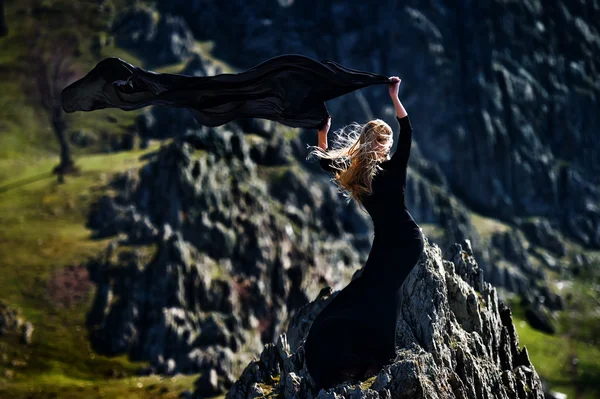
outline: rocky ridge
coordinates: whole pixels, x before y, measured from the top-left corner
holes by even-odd
[[[288,398],[473,398],[544,398],[542,384],[528,356],[526,348],[520,349],[510,310],[499,300],[495,288],[483,281],[482,272],[473,256],[469,242],[452,245],[446,260],[440,248],[426,239],[424,254],[403,285],[401,291],[401,315],[398,320],[396,338],[397,351],[395,360],[369,379],[341,384],[328,390],[315,390],[303,358],[303,342],[311,322],[318,313],[337,292],[323,290],[317,299],[303,307],[290,322],[287,333],[280,335],[276,343],[266,345],[260,357],[253,359],[227,394],[227,399],[241,399],[274,396]],[[195,397],[203,397],[198,390]]]

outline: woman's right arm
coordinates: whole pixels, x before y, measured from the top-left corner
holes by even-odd
[[[331,117],[329,117],[326,123],[322,128],[318,130],[318,146],[325,151],[328,149],[327,140],[327,136],[329,129],[331,125]],[[332,172],[335,170],[331,166],[331,160],[322,158],[319,158],[319,163],[322,169],[328,172]]]
[[[329,129],[331,125],[331,118],[330,116],[322,129],[318,130],[318,146],[324,150],[327,150],[328,146],[327,145],[327,136]]]

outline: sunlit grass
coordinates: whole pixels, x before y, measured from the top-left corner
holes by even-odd
[[[194,376],[160,380],[156,377],[148,377],[144,380],[133,376],[144,363],[132,362],[124,356],[111,358],[94,353],[90,346],[85,327],[85,316],[91,305],[93,291],[89,292],[87,299],[68,308],[52,301],[48,289],[48,279],[53,271],[69,265],[79,264],[96,255],[106,247],[107,240],[90,240],[90,232],[84,227],[89,204],[104,192],[103,188],[115,172],[138,167],[144,162],[139,157],[155,150],[159,144],[152,144],[148,150],[125,153],[87,156],[79,159],[80,175],[67,177],[65,183],[60,184],[48,170],[58,160],[52,157],[21,164],[3,162],[12,166],[11,178],[0,181],[0,286],[3,302],[20,310],[23,317],[35,326],[31,345],[22,345],[17,334],[6,334],[0,338],[0,344],[6,357],[0,360],[0,389],[14,397],[26,397],[33,394],[45,397],[82,397],[90,394],[117,397],[176,397],[183,389],[192,389]],[[5,369],[10,369],[11,379],[6,379],[1,376]]]
[[[511,306],[515,326],[517,330],[520,346],[527,348],[531,361],[539,375],[549,382],[552,390],[566,393],[569,398],[576,398],[575,393],[578,386],[584,395],[582,398],[600,398],[600,347],[590,342],[584,342],[574,338],[563,327],[558,334],[552,335],[534,329],[526,322],[523,309],[514,302]],[[573,366],[573,358],[577,364]],[[569,326],[573,329],[578,326]]]

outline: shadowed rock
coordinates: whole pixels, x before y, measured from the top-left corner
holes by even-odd
[[[430,244],[426,238],[424,254],[401,288],[401,315],[397,321],[395,361],[381,369],[378,374],[360,383],[344,383],[328,390],[315,391],[304,361],[303,341],[312,320],[334,294],[323,290],[318,298],[301,309],[290,322],[287,334],[282,334],[275,345],[267,344],[259,358],[251,362],[227,395],[228,399],[254,398],[261,393],[275,392],[286,398],[499,398],[543,398],[542,384],[529,359],[526,348],[520,349],[510,310],[498,300],[495,288],[484,281],[476,260],[457,244],[452,248],[450,260],[445,260],[439,247]]]

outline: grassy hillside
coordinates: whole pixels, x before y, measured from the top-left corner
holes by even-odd
[[[157,148],[159,144],[153,143],[148,150],[116,153],[105,153],[106,144],[101,141],[85,149],[73,148],[76,163],[82,172],[76,176],[68,176],[64,184],[59,184],[51,171],[58,162],[58,145],[49,126],[47,117],[32,100],[23,94],[23,81],[29,78],[26,65],[20,59],[29,44],[26,38],[33,24],[45,24],[59,13],[63,19],[55,21],[76,30],[80,28],[71,17],[94,2],[82,2],[78,9],[68,9],[77,2],[67,1],[38,1],[39,8],[31,15],[23,14],[26,2],[8,1],[5,6],[10,33],[0,40],[0,122],[0,302],[12,309],[17,309],[24,320],[33,323],[34,329],[31,345],[22,344],[18,333],[10,331],[0,336],[0,397],[57,397],[64,398],[79,397],[177,398],[184,389],[192,389],[195,376],[157,377],[137,377],[134,372],[146,364],[132,362],[123,357],[108,358],[93,352],[90,347],[84,321],[94,293],[84,266],[87,259],[105,248],[107,240],[90,240],[90,232],[84,227],[89,205],[105,191],[104,187],[114,173],[141,166],[140,156]],[[114,109],[68,115],[70,130],[86,129],[102,137],[102,132],[118,135],[126,131],[140,111],[126,112]],[[81,29],[81,55],[76,61],[81,70],[91,69],[100,59],[93,58],[88,50],[92,38],[84,36],[89,30]],[[101,56],[118,56],[138,65],[143,65],[136,58],[119,49],[108,47],[103,49]],[[115,7],[120,7],[119,1],[106,1]]]
[[[0,236],[0,299],[10,307],[19,309],[24,319],[33,323],[35,328],[31,345],[21,344],[17,333],[4,334],[0,339],[3,355],[0,361],[0,390],[9,393],[11,397],[28,397],[30,393],[59,394],[59,397],[85,397],[102,393],[109,397],[122,397],[127,391],[127,397],[177,397],[182,390],[192,388],[193,376],[160,379],[156,377],[135,378],[135,371],[144,364],[130,362],[124,357],[110,358],[94,353],[89,346],[84,321],[85,315],[91,304],[93,286],[85,283],[87,273],[74,273],[86,260],[106,247],[107,240],[91,240],[89,231],[84,227],[87,207],[102,191],[112,173],[140,166],[139,156],[156,148],[155,143],[148,150],[114,154],[91,155],[77,158],[82,174],[68,179],[61,185],[50,172],[51,166],[59,160],[55,157],[47,157],[9,170],[11,177],[0,182]],[[71,286],[80,285],[77,291],[69,288],[68,280],[73,279]]]

